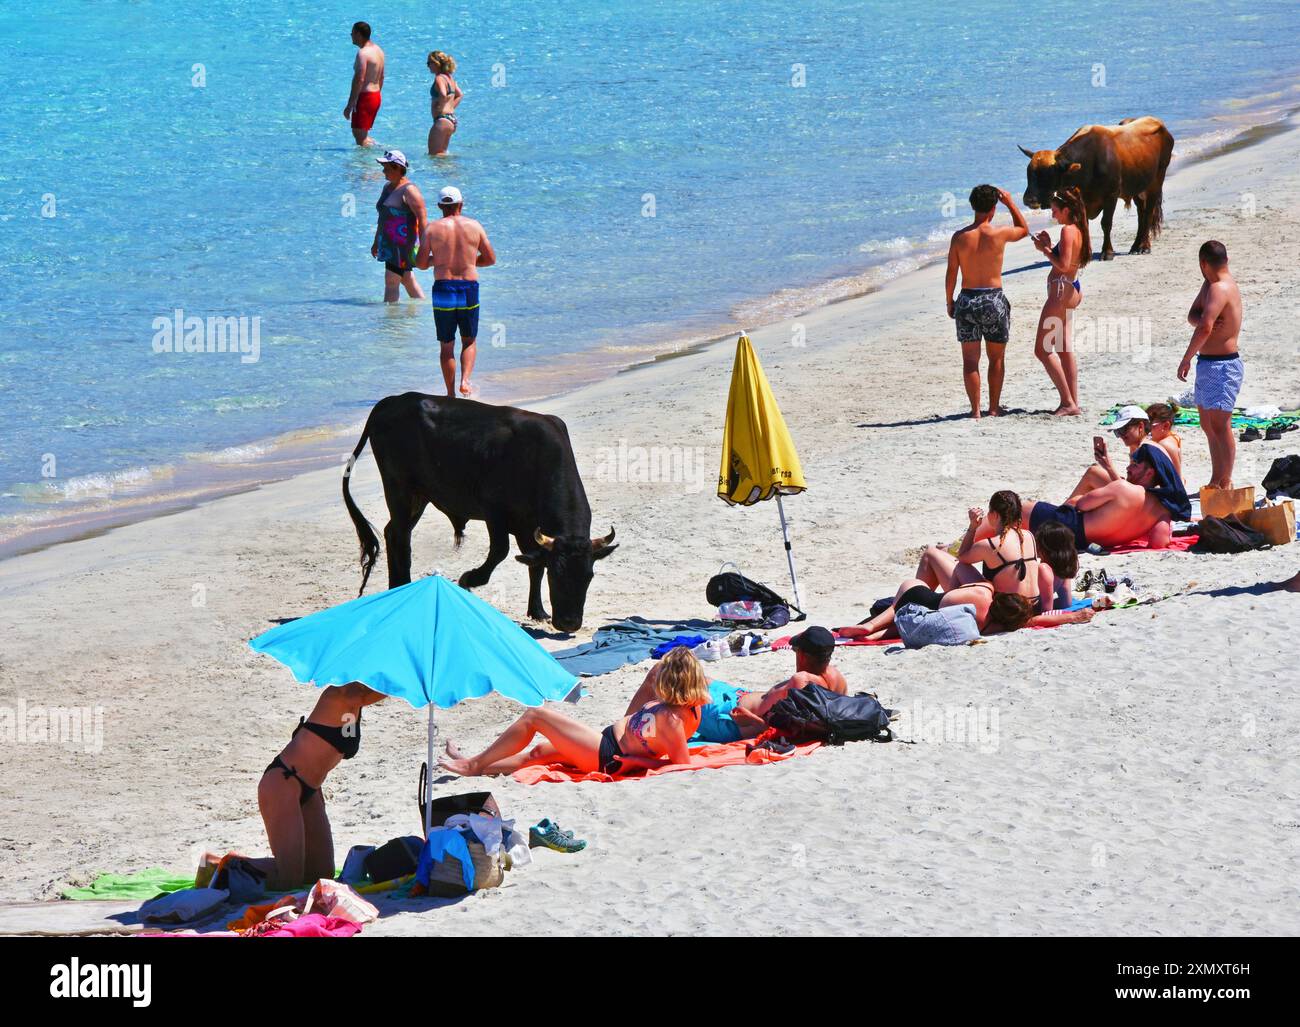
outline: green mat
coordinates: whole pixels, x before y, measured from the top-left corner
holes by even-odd
[[[1242,429],[1254,427],[1261,431],[1274,427],[1281,428],[1300,423],[1300,410],[1282,412],[1279,416],[1271,418],[1262,418],[1248,417],[1239,408],[1232,414],[1232,424],[1234,429]],[[1188,426],[1199,427],[1199,414],[1195,407],[1180,407],[1174,419],[1175,426]],[[1104,426],[1115,422],[1118,410],[1124,405],[1140,405],[1145,409],[1146,404],[1125,404],[1115,405],[1103,415],[1099,423]]]
[[[108,899],[125,900],[147,900],[159,895],[194,887],[194,874],[182,875],[159,868],[150,868],[135,873],[123,874],[101,873],[88,887],[69,887],[62,892],[62,898],[72,900]]]

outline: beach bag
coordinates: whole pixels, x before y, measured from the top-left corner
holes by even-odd
[[[736,567],[731,563],[725,563],[706,585],[706,600],[714,607],[741,602],[756,602],[760,604],[763,612],[763,627],[767,628],[783,626],[792,620],[799,621],[806,619],[806,614],[767,586],[746,577],[737,569],[728,572],[727,567]],[[797,617],[791,617],[791,610],[797,613]]]
[[[1270,497],[1280,494],[1293,498],[1300,498],[1300,455],[1287,455],[1274,460],[1268,473],[1264,478],[1262,484],[1266,494]]]
[[[432,864],[427,893],[434,896],[448,898],[460,897],[469,893],[464,883],[461,861],[456,855],[447,854],[442,861]],[[490,855],[482,844],[475,839],[466,841],[474,871],[474,891],[501,886],[504,879],[505,869],[503,854]]]
[[[442,827],[448,817],[459,813],[470,814],[484,814],[501,819],[501,813],[492,792],[481,792],[463,793],[429,800],[427,796],[428,778],[428,764],[422,762],[419,774],[417,790],[417,805],[420,817],[420,832],[422,838],[424,833],[425,813],[426,802],[431,802],[431,828]]]
[[[864,693],[841,695],[817,684],[809,684],[800,689],[792,690],[771,708],[766,722],[788,741],[797,744],[816,741],[831,745],[840,745],[847,741],[868,740],[886,742],[892,740],[888,713],[873,696]]]
[[[1249,527],[1233,515],[1225,518],[1205,517],[1196,525],[1200,540],[1191,548],[1191,552],[1221,554],[1270,549],[1271,545],[1265,536]]]
[[[408,836],[401,838],[393,839],[373,851],[363,860],[362,865],[369,879],[376,883],[398,879],[413,874],[416,869],[423,842],[420,836]]]

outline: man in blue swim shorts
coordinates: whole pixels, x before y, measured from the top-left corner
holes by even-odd
[[[455,339],[458,331],[462,342],[459,394],[468,398],[472,393],[471,376],[475,361],[480,306],[478,268],[493,266],[497,257],[481,224],[463,215],[463,196],[455,186],[447,186],[440,191],[437,204],[442,216],[439,220],[430,222],[422,240],[417,266],[423,270],[433,266],[435,278],[431,294],[437,338],[440,344],[440,362],[448,397],[456,395]]]
[[[1239,289],[1229,270],[1226,247],[1220,242],[1211,239],[1202,245],[1198,255],[1203,284],[1188,314],[1188,322],[1195,330],[1177,372],[1179,380],[1187,381],[1194,356],[1196,360],[1195,398],[1201,426],[1206,436],[1211,458],[1211,488],[1230,489],[1235,461],[1236,441],[1230,420],[1244,379],[1244,367],[1239,354],[1238,339],[1242,322],[1242,304]]]
[[[765,719],[769,710],[790,691],[814,682],[841,694],[847,694],[847,682],[839,671],[830,665],[835,643],[832,633],[823,627],[811,627],[791,639],[790,646],[796,657],[796,671],[789,679],[766,691],[745,689],[719,681],[711,681],[709,687],[711,702],[701,708],[700,724],[690,742],[728,743],[760,735],[767,727]],[[628,707],[629,715],[655,699],[655,680],[659,671],[657,663],[649,672]]]

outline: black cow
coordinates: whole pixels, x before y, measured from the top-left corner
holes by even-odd
[[[364,590],[380,548],[375,533],[349,495],[350,468],[369,440],[380,473],[390,517],[385,533],[390,588],[410,582],[410,534],[429,503],[449,517],[459,546],[468,520],[486,521],[491,544],[484,564],[461,575],[458,584],[467,589],[487,584],[494,569],[509,554],[509,538],[513,534],[521,554],[515,558],[529,567],[528,616],[538,620],[549,619],[541,599],[541,578],[546,571],[556,629],[571,632],[581,627],[587,590],[594,573],[592,564],[615,550],[613,528],[605,538],[590,538],[591,513],[564,422],[560,418],[515,408],[411,392],[383,399],[374,406],[343,478],[343,496],[360,540]]]

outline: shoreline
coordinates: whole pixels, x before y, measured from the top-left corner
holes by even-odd
[[[310,425],[218,450],[184,454],[174,463],[83,475],[62,483],[104,495],[103,506],[75,506],[63,513],[41,519],[40,512],[70,501],[63,497],[48,504],[28,501],[24,511],[0,518],[0,562],[62,544],[97,537],[129,525],[163,517],[328,467],[345,460],[364,424],[364,416],[354,421]],[[878,293],[944,260],[944,249],[935,240],[947,230],[933,229],[923,241],[902,238],[877,246],[883,250],[898,241],[906,255],[882,259],[859,272],[816,279],[792,289],[728,304],[733,328],[721,323],[666,343],[662,349],[632,345],[647,355],[628,363],[613,359],[597,362],[597,371],[553,388],[545,383],[561,377],[572,379],[573,353],[497,373],[524,387],[505,390],[488,401],[498,405],[549,404],[589,386],[714,347],[754,328],[771,326]],[[1166,186],[1168,190],[1182,172],[1254,146],[1295,129],[1300,106],[1294,103],[1252,108],[1245,100],[1241,117],[1269,116],[1228,129],[1191,136],[1184,145],[1201,144],[1190,154],[1181,157],[1176,147]],[[133,479],[149,482],[180,479],[185,487],[131,487]],[[1048,224],[1042,212],[1024,211],[1034,227]],[[610,350],[599,346],[575,355],[588,360]],[[253,451],[254,459],[244,461],[225,457],[235,451]],[[487,371],[479,380],[496,385],[494,373]],[[1278,98],[1282,93],[1265,93],[1254,101]],[[223,477],[209,470],[219,466],[230,472]],[[33,483],[17,483],[15,489],[35,489]],[[789,294],[793,301],[782,305],[781,298]]]

